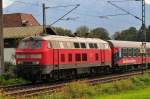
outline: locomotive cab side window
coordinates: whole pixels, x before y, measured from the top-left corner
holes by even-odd
[[[33,40],[35,39],[32,40],[28,39],[30,40],[25,40],[20,42],[18,48],[24,48],[22,49],[26,48],[39,49],[42,47],[42,41],[40,40]]]

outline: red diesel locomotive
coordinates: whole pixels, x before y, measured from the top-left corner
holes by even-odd
[[[118,69],[121,70],[126,68],[123,67],[130,67],[130,69],[136,68],[140,67],[142,63],[141,59],[143,59],[140,54],[139,51],[141,43],[140,42],[118,41],[111,40],[107,42],[103,40],[94,38],[88,38],[72,37],[62,36],[51,35],[47,36],[43,36],[29,37],[22,40],[16,50],[16,58],[17,70],[17,74],[25,78],[33,80],[34,79],[57,79],[70,78],[75,77],[79,75],[90,74],[95,74],[106,73],[111,72]],[[145,56],[145,60],[148,64],[150,62],[150,58],[146,57]],[[150,46],[146,46],[148,47],[146,48],[150,48]],[[148,52],[150,52],[150,50],[148,49]],[[147,45],[150,45],[148,42]]]

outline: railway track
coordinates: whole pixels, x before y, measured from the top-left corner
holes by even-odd
[[[61,90],[65,85],[66,87],[68,83],[60,83],[56,84],[39,84],[33,85],[31,84],[27,85],[11,86],[5,87],[1,87],[1,90],[2,88],[5,95],[6,96],[10,96],[14,98],[15,99],[20,99],[22,97],[29,97],[38,95],[47,93],[50,94],[54,93],[55,92],[61,91]],[[100,77],[89,79],[82,80],[84,81],[90,84],[90,85],[94,85],[102,83],[107,83],[109,82],[121,80],[130,78],[130,77],[138,75],[141,75],[142,73],[141,71],[137,71],[135,72],[122,74],[110,75],[104,77]]]

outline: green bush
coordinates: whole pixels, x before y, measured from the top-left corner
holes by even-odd
[[[21,78],[12,77],[12,78],[7,75],[4,75],[0,76],[0,85],[10,85],[23,84],[29,82]]]

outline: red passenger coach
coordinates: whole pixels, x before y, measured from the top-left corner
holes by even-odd
[[[137,68],[141,67],[141,65],[144,61],[144,63],[148,63],[149,65],[150,61],[150,43],[146,43],[146,50],[147,48],[146,54],[146,58],[145,55],[144,55],[143,59],[142,56],[141,52],[142,42],[127,41],[123,41],[109,40],[110,45],[112,49],[112,65],[118,67],[126,67],[133,68],[133,67]]]
[[[16,51],[16,61],[18,68],[17,73],[18,71],[18,75],[24,76],[30,78],[32,75],[32,79],[35,78],[53,78],[55,79],[68,77],[72,77],[76,75],[85,74],[97,73],[104,72],[110,68],[111,68],[112,54],[110,46],[109,48],[109,43],[105,41],[100,39],[90,38],[70,37],[62,36],[57,36],[52,35],[48,36],[41,36],[25,38],[25,39],[21,41]]]

